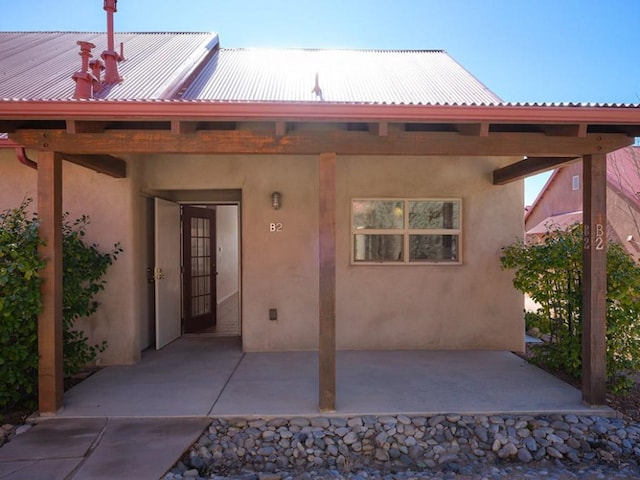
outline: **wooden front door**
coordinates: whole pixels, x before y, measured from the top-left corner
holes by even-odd
[[[215,326],[216,322],[216,222],[215,208],[205,208],[189,206],[183,206],[183,329],[184,333],[191,333]]]

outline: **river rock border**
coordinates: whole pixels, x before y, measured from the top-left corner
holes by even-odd
[[[168,475],[193,476],[223,475],[245,471],[268,472],[295,472],[324,469],[346,472],[373,468],[384,471],[413,470],[461,470],[465,465],[494,464],[505,462],[527,463],[547,459],[572,463],[591,462],[636,462],[640,455],[640,425],[618,418],[612,418],[570,415],[532,416],[466,416],[450,414],[431,416],[373,416],[257,419],[235,418],[215,418],[207,430]]]

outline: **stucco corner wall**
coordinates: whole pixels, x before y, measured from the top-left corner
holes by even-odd
[[[140,357],[137,335],[138,324],[137,297],[133,271],[135,240],[132,225],[132,202],[134,187],[132,178],[115,179],[63,161],[63,212],[68,212],[68,219],[72,221],[86,214],[91,222],[87,225],[85,241],[91,244],[96,243],[101,251],[110,251],[115,243],[119,243],[124,250],[105,275],[105,289],[96,296],[99,306],[98,311],[89,318],[80,319],[75,326],[84,331],[92,344],[106,340],[108,344],[106,351],[100,354],[97,363],[105,365],[135,363]],[[13,150],[0,149],[0,170],[2,174],[2,188],[0,192],[0,209],[13,208],[25,197],[33,198],[32,209],[37,211],[37,171],[18,163]],[[32,158],[37,159],[37,152],[29,152]]]

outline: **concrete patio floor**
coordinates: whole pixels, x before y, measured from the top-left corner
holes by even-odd
[[[65,408],[59,415],[42,421],[0,448],[0,479],[5,480],[28,480],[35,479],[70,480],[126,478],[160,479],[201,434],[213,416],[259,416],[263,417],[318,416],[318,356],[316,352],[242,353],[238,339],[186,336],[158,351],[148,351],[137,365],[104,368],[67,392],[64,399]],[[582,405],[579,391],[536,368],[509,352],[491,351],[346,351],[337,353],[337,416],[403,414],[430,415],[440,413],[480,414],[563,413],[606,415],[613,413],[610,409],[591,409]]]
[[[66,393],[60,418],[188,417],[223,416],[318,416],[318,352],[242,353],[238,339],[197,336],[185,336],[159,351],[145,351],[142,361],[133,366],[115,366],[104,368]],[[430,414],[442,413],[481,414],[497,413],[514,414],[571,413],[589,415],[610,415],[612,411],[606,408],[589,408],[582,404],[579,391],[509,352],[501,351],[338,351],[337,356],[337,407],[335,415]]]

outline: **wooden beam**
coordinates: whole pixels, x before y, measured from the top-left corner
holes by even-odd
[[[189,122],[177,120],[171,120],[171,133],[176,135],[191,134],[196,132],[197,128],[197,122]]]
[[[529,157],[520,161],[495,170],[493,173],[493,185],[502,185],[525,178],[532,175],[575,162],[580,160],[580,158],[570,157]]]
[[[39,400],[39,410],[41,415],[53,415],[62,408],[63,392],[63,339],[62,300],[62,156],[53,152],[38,152],[38,205],[39,235],[45,244],[39,246],[38,254],[47,263],[41,273],[42,282],[41,289],[42,312],[38,318],[38,340],[39,362],[38,368]]]
[[[591,153],[606,153],[633,144],[633,139],[621,134],[589,134],[586,138],[546,136],[542,133],[492,133],[488,137],[465,136],[455,132],[404,132],[397,129],[389,130],[387,136],[376,136],[366,132],[337,130],[325,130],[292,132],[282,137],[263,131],[241,130],[228,131],[202,130],[186,135],[172,135],[168,132],[153,130],[109,130],[101,134],[86,134],[70,135],[60,130],[21,130],[9,134],[9,138],[28,148],[73,153],[97,154],[150,153],[251,154],[304,154],[317,155],[326,151],[354,155],[391,155],[500,156],[574,157]]]
[[[467,136],[476,136],[487,137],[489,134],[489,122],[481,122],[483,123],[471,124],[459,124],[455,125],[456,130],[461,134]]]
[[[604,405],[606,400],[606,293],[607,287],[606,262],[607,242],[606,227],[607,223],[606,212],[606,155],[602,154],[586,155],[583,160],[583,235],[583,269],[582,350],[582,399],[588,405]]]
[[[335,315],[336,285],[336,240],[335,236],[336,222],[335,218],[336,212],[335,183],[336,153],[322,153],[319,160],[319,301],[319,407],[321,411],[326,412],[335,411],[336,391],[336,378],[335,368],[336,362]]]
[[[545,134],[550,136],[573,137],[577,137],[582,138],[586,137],[587,133],[587,123],[580,123],[582,124],[568,125],[544,125],[541,127]]]
[[[88,121],[66,120],[66,130],[68,134],[93,133],[100,133],[104,132],[107,124],[107,122],[101,121]]]
[[[116,178],[126,178],[126,162],[110,155],[100,154],[93,155],[64,153],[61,154],[66,161],[82,166],[103,174]]]

